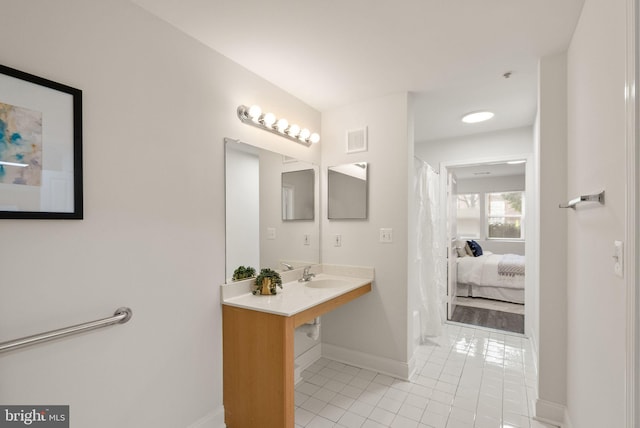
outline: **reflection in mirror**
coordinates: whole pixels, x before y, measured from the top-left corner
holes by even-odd
[[[282,220],[314,220],[314,178],[315,174],[313,169],[307,169],[305,170],[282,172]]]
[[[347,164],[328,168],[328,219],[367,219],[368,196],[367,177],[368,166],[366,162]]]
[[[234,271],[238,266],[250,266],[258,270],[268,267],[277,270],[283,270],[283,262],[296,267],[319,263],[319,223],[317,214],[318,206],[318,181],[313,179],[311,195],[313,201],[311,219],[306,221],[284,221],[282,214],[282,175],[287,172],[305,170],[310,171],[315,178],[319,167],[310,163],[300,161],[232,139],[225,139],[226,265],[226,278],[229,283]]]

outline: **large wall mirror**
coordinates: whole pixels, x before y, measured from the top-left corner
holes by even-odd
[[[282,271],[283,262],[296,267],[320,262],[319,242],[318,187],[318,166],[231,139],[225,139],[226,265],[226,276],[228,283],[237,266],[250,266],[258,270],[267,267]],[[284,218],[284,207],[287,202],[293,205],[288,209],[292,216],[305,218]],[[287,201],[283,200],[285,185],[288,189]]]
[[[368,214],[368,166],[366,162],[356,163],[341,165],[328,168],[328,219],[366,219]]]

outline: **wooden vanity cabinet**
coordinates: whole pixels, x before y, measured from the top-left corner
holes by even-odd
[[[223,322],[223,401],[225,412],[225,423],[228,428],[294,428],[295,419],[294,396],[294,334],[295,328],[358,297],[371,291],[371,282],[337,297],[290,316],[285,316],[222,304]]]

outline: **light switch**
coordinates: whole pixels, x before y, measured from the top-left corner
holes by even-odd
[[[310,244],[310,234],[304,234],[304,244],[305,246],[309,246]]]
[[[614,243],[614,256],[613,254],[614,262],[614,273],[620,277],[624,277],[624,253],[623,242],[615,240]]]
[[[337,247],[341,247],[342,241],[342,237],[340,234],[336,234],[334,237],[334,246]]]

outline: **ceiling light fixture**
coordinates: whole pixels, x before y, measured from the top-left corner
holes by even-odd
[[[526,163],[526,160],[515,160],[513,161],[508,161],[507,164],[512,165],[514,165]]]
[[[482,122],[490,119],[494,117],[494,113],[487,111],[477,111],[479,112],[474,112],[466,114],[462,118],[462,122],[470,124]]]
[[[243,123],[257,127],[297,142],[307,146],[320,142],[320,135],[312,132],[306,128],[302,129],[296,124],[290,124],[285,118],[278,118],[272,113],[263,113],[261,108],[256,105],[249,107],[241,104],[237,109],[237,113],[238,117]]]

